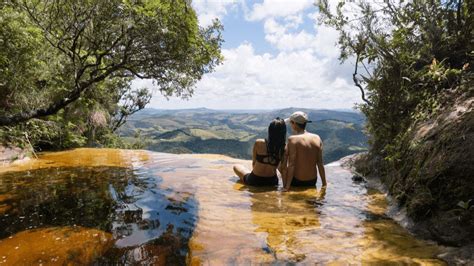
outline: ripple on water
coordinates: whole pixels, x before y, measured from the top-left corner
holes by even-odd
[[[82,263],[127,264],[132,263],[155,264],[180,264],[187,263],[235,264],[284,262],[361,264],[370,263],[444,264],[435,258],[441,247],[416,239],[386,216],[387,204],[383,194],[362,184],[354,184],[348,171],[335,164],[328,165],[326,170],[329,182],[328,189],[296,189],[286,194],[274,188],[254,188],[241,185],[232,172],[232,163],[240,163],[249,166],[250,162],[212,155],[175,155],[138,151],[79,149],[66,152],[45,154],[41,158],[15,168],[2,169],[0,179],[0,261],[19,256],[12,239],[35,235],[38,243],[48,243],[40,237],[50,237],[58,234],[67,235],[74,245],[66,245],[57,251],[58,264],[68,261],[72,263],[77,256],[69,257],[64,254],[84,254]],[[86,247],[95,239],[86,232],[103,236],[106,241],[97,242],[97,252],[91,254]],[[20,256],[37,261],[45,250],[33,250]]]

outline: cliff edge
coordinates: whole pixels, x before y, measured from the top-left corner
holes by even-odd
[[[474,97],[464,97],[457,99],[432,119],[414,124],[409,129],[400,141],[399,154],[396,162],[390,162],[390,159],[377,157],[369,153],[360,155],[353,159],[353,165],[356,171],[364,176],[380,178],[387,188],[390,194],[407,213],[414,223],[412,230],[423,237],[431,239],[443,244],[453,246],[462,246],[474,244],[474,142],[474,116],[473,109]]]

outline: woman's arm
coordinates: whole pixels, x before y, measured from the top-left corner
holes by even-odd
[[[252,159],[252,168],[254,168],[256,163],[256,157],[257,153],[256,151],[257,141],[256,141],[253,146]]]

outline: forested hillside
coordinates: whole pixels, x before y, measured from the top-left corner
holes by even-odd
[[[324,159],[326,163],[337,160],[343,156],[366,150],[367,138],[363,132],[365,119],[361,113],[326,110],[318,110],[290,108],[272,111],[258,110],[249,111],[241,110],[226,111],[222,110],[203,109],[170,110],[145,109],[131,116],[127,123],[120,130],[120,134],[132,142],[136,141],[136,137],[141,138],[145,144],[145,148],[156,151],[176,153],[212,153],[223,154],[238,158],[250,159],[254,141],[258,138],[266,138],[268,125],[276,117],[287,118],[296,110],[304,110],[314,122],[307,125],[308,131],[319,134],[324,142]],[[291,133],[289,127],[287,133]]]

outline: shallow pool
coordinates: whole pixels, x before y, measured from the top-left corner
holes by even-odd
[[[445,264],[435,258],[442,248],[432,243],[416,239],[386,215],[387,205],[385,195],[360,183],[353,183],[350,172],[335,163],[325,166],[329,184],[326,190],[315,188],[284,193],[276,188],[252,188],[239,184],[232,171],[232,164],[239,163],[249,166],[250,162],[217,155],[176,155],[150,152],[103,149],[78,149],[73,151],[43,154],[39,160],[32,160],[0,169],[0,264],[126,264],[130,263],[155,264],[234,264],[298,262],[305,264],[372,264],[392,263],[413,264]]]

